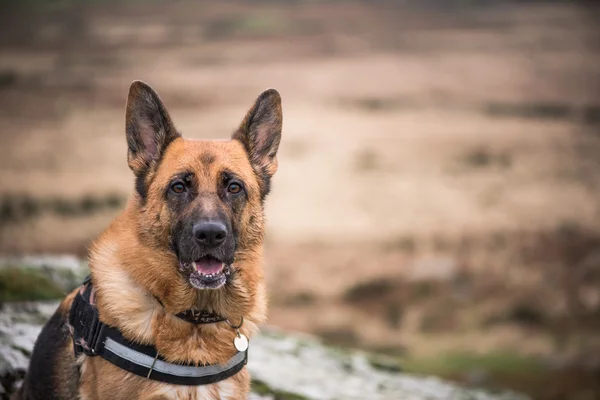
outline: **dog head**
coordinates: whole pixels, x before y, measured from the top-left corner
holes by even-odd
[[[163,103],[155,91],[143,82],[137,81],[130,86],[126,112],[126,133],[128,148],[128,163],[135,176],[135,189],[134,202],[139,240],[153,251],[161,253],[161,258],[174,261],[162,268],[174,268],[192,288],[200,290],[223,288],[235,278],[237,261],[246,254],[257,252],[262,244],[264,232],[263,202],[270,189],[271,178],[277,169],[277,152],[281,137],[282,121],[281,98],[275,89],[266,90],[257,99],[229,141],[184,140],[176,129]]]

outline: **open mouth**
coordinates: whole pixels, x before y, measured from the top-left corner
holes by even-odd
[[[189,273],[189,281],[192,286],[197,289],[217,289],[224,286],[230,273],[230,267],[220,260],[210,255],[206,255],[195,261],[191,262],[181,263],[182,270],[187,270]]]

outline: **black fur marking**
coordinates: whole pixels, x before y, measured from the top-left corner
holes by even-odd
[[[264,203],[266,196],[270,193],[271,189],[271,175],[266,172],[264,168],[260,171],[259,177],[263,183],[262,188],[261,199]]]
[[[222,172],[222,178],[218,188],[219,196],[223,203],[230,208],[233,217],[238,217],[241,213],[247,201],[247,195],[245,183],[233,172],[226,170]],[[236,194],[229,193],[227,189],[231,182],[237,182],[242,188],[241,192]]]
[[[190,172],[183,172],[173,176],[168,185],[164,190],[164,195],[170,206],[171,210],[177,213],[182,213],[186,205],[186,204],[193,200],[198,194],[197,179],[196,181],[194,173]],[[176,182],[181,182],[186,186],[186,191],[182,193],[172,193],[171,186]]]
[[[139,195],[142,205],[144,204],[147,199],[147,186],[145,181],[146,177],[146,174],[141,174],[135,177],[135,188],[136,190]]]
[[[157,94],[146,84],[139,82],[134,82],[131,87],[127,106],[126,129],[126,136],[128,147],[128,161],[136,176],[135,188],[144,204],[146,200],[148,189],[147,175],[153,170],[157,169],[168,146],[176,139],[181,136],[174,126],[164,105]]]
[[[244,120],[237,131],[233,134],[232,138],[239,141],[243,145],[255,173],[258,178],[261,185],[261,194],[263,202],[270,190],[270,180],[272,173],[272,169],[281,138],[282,118],[280,97],[277,91],[271,89],[262,93],[257,99],[254,105],[248,112]]]
[[[180,259],[184,261],[193,261],[207,253],[196,242],[192,234],[193,226],[204,220],[220,221],[226,225],[228,233],[225,243],[217,249],[210,250],[209,254],[225,262],[232,262],[239,240],[239,232],[237,228],[247,199],[244,182],[235,174],[229,171],[222,171],[219,181],[215,182],[216,188],[205,187],[201,189],[197,187],[197,179],[190,179],[193,185],[189,187],[186,195],[173,195],[166,187],[166,196],[172,215],[173,223],[171,227],[171,245]],[[231,181],[239,183],[243,189],[239,194],[228,193],[227,188]],[[175,180],[185,181],[186,173],[175,175],[171,182]],[[208,209],[203,209],[204,205],[208,205]],[[217,196],[212,190],[217,189]]]
[[[212,164],[216,159],[215,155],[211,153],[207,152],[204,152],[200,157],[200,161],[206,166],[208,166]]]
[[[63,314],[58,309],[42,330],[35,344],[30,363],[21,391],[21,399],[28,400],[49,400],[74,399],[78,398],[77,392],[79,384],[79,376],[73,353],[67,350],[68,343],[71,339]]]
[[[179,215],[171,229],[172,247],[175,248],[175,252],[180,260],[186,262],[194,261],[208,254],[230,265],[233,261],[237,243],[237,234],[233,229],[227,216],[221,209],[211,216],[203,215],[200,209],[197,209],[185,215]],[[228,233],[225,242],[220,246],[214,249],[204,249],[197,243],[192,232],[195,224],[207,218],[216,221],[221,221],[226,225]]]
[[[146,183],[147,176],[150,171],[149,169],[136,176],[135,183],[135,188],[139,195],[141,200],[141,204],[144,205],[147,199],[147,194],[149,186],[151,182]],[[158,159],[155,163],[154,169],[156,172],[159,168],[163,160],[163,156],[168,148],[168,145],[160,155]],[[170,145],[172,141],[168,144]]]

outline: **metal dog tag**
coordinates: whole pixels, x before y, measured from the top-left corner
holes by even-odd
[[[238,333],[234,340],[234,345],[235,347],[238,351],[243,352],[247,350],[249,346],[249,342],[246,336],[240,333]]]

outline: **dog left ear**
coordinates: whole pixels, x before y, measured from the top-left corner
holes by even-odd
[[[180,136],[175,127],[163,103],[156,92],[148,85],[141,81],[134,81],[130,87],[126,110],[126,134],[128,146],[128,164],[138,179],[143,180],[148,171],[160,158],[168,144]]]
[[[277,90],[273,89],[267,89],[256,99],[255,103],[248,112],[237,131],[233,134],[232,139],[240,141],[244,146],[249,156],[250,161],[255,171],[263,181],[263,196],[268,193],[270,179],[277,170],[277,160],[276,155],[281,140],[282,122],[282,114],[281,97]]]

